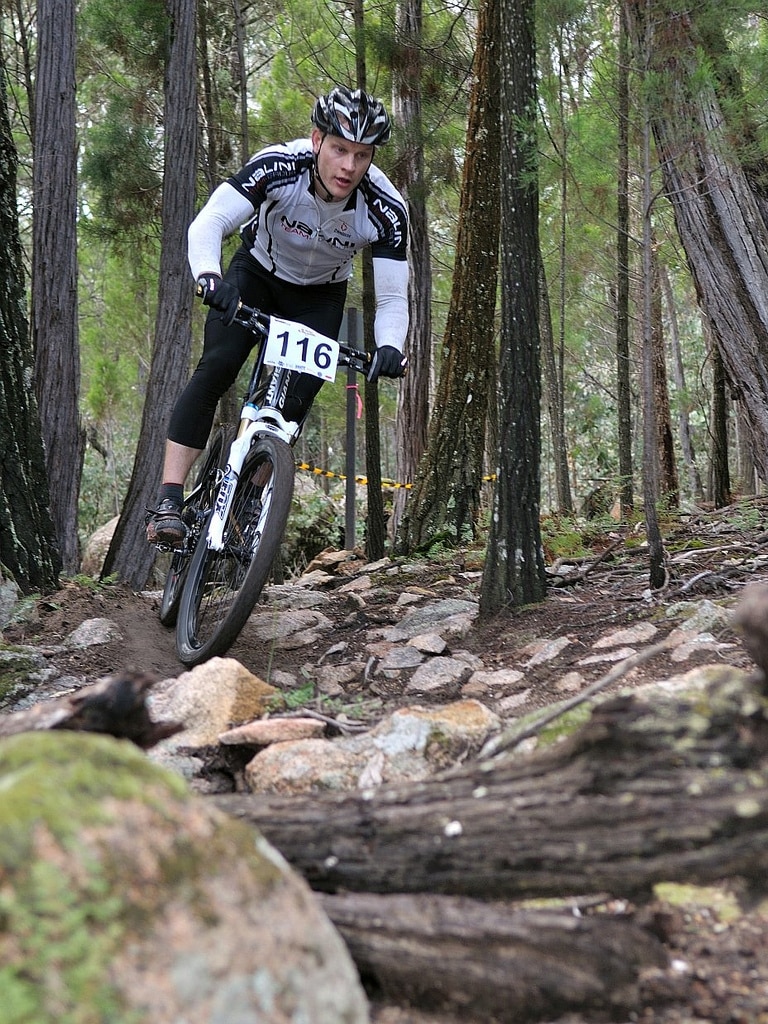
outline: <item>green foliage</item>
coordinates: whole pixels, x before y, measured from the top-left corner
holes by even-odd
[[[549,515],[541,518],[541,528],[542,542],[548,562],[552,563],[561,558],[584,557],[588,552],[582,532],[575,520],[564,517]]]
[[[155,76],[162,76],[168,29],[168,23],[165,5],[154,0],[127,0],[117,6],[109,0],[86,0],[79,5],[80,33],[83,43],[80,54],[82,62],[93,58],[99,49],[120,57],[128,68],[138,73],[149,73]]]
[[[89,224],[94,233],[124,244],[126,235],[144,237],[149,227],[157,229],[160,211],[162,176],[162,152],[158,147],[154,111],[135,104],[129,95],[118,95],[109,101],[102,121],[92,127],[89,133],[89,145],[82,162],[82,179],[93,188],[93,217]]]
[[[317,488],[307,493],[296,493],[293,498],[291,512],[282,548],[283,559],[286,564],[300,569],[327,547],[339,548],[343,541],[343,506]]]

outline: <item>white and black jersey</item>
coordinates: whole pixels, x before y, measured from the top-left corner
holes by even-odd
[[[348,278],[352,257],[370,243],[373,256],[404,260],[407,252],[407,218],[404,201],[383,173],[372,165],[356,190],[344,200],[328,203],[315,197],[313,181],[314,159],[310,140],[298,140],[287,145],[262,150],[237,174],[227,179],[255,208],[256,212],[240,233],[252,253],[262,264],[283,278],[298,284],[315,284]]]
[[[281,279],[297,285],[314,285],[349,279],[355,254],[370,244],[372,253],[377,304],[376,344],[390,344],[402,351],[407,329],[407,265],[408,221],[405,201],[383,172],[372,164],[357,188],[346,198],[337,202],[325,202],[314,193],[314,158],[311,139],[300,139],[284,144],[270,146],[256,153],[248,163],[217,188],[189,229],[189,262],[194,276],[220,271],[221,241],[239,229],[244,246],[263,267]]]

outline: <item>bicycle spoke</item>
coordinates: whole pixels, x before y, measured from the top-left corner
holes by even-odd
[[[290,448],[280,441],[269,438],[258,441],[247,457],[233,499],[223,534],[223,546],[221,551],[206,549],[197,556],[188,586],[192,592],[183,598],[183,610],[177,631],[177,646],[181,659],[187,664],[195,664],[228,648],[236,637],[252,609],[266,580],[283,535],[293,489],[293,457]]]

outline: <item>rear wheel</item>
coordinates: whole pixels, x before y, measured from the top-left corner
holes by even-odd
[[[182,514],[187,531],[183,546],[173,551],[170,556],[170,566],[167,573],[160,606],[159,617],[162,624],[170,628],[176,624],[183,586],[195,547],[204,530],[221,475],[226,467],[229,450],[235,431],[231,426],[221,426],[213,436],[195,478],[193,489],[185,501]]]
[[[192,557],[178,612],[176,643],[179,659],[187,666],[193,666],[228,650],[239,634],[251,612],[266,582],[283,537],[290,509],[294,480],[294,459],[291,447],[277,438],[266,437],[256,440],[246,457],[235,491],[224,533],[222,551],[210,550],[203,537]]]

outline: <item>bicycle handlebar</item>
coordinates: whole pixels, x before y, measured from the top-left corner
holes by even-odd
[[[241,302],[234,319],[238,323],[265,338],[269,332],[270,315],[256,308],[248,306]],[[367,374],[370,366],[371,354],[339,342],[339,364],[351,367],[360,373]]]

